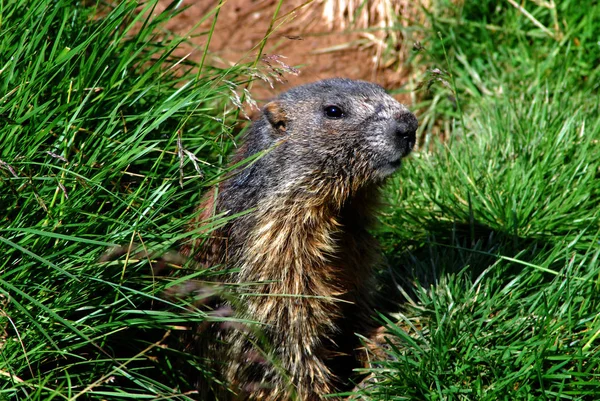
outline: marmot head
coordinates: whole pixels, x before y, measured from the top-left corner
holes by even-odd
[[[401,159],[411,151],[415,143],[415,135],[418,124],[416,117],[404,106],[386,93],[382,87],[368,82],[337,78],[324,80],[294,88],[282,94],[263,108],[263,115],[254,124],[247,138],[250,153],[272,148],[263,164],[268,166],[272,184],[280,183],[284,184],[313,182],[321,185],[330,185],[332,181],[348,184],[354,189],[364,184],[381,181],[395,171],[400,165]]]

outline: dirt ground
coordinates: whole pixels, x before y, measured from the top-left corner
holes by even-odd
[[[383,67],[383,59],[377,55],[383,50],[375,38],[382,33],[361,33],[350,27],[342,28],[339,23],[329,24],[323,16],[323,4],[317,0],[284,0],[274,25],[274,31],[267,42],[262,54],[276,57],[269,62],[277,64],[277,60],[298,68],[299,75],[285,74],[285,82],[274,82],[274,89],[264,82],[257,80],[252,88],[252,96],[261,103],[287,88],[303,83],[331,77],[345,77],[375,82],[389,89],[398,88],[406,82],[408,73],[401,63],[388,61],[392,66]],[[210,58],[206,61],[218,67],[226,67],[236,63],[253,61],[258,53],[258,45],[267,32],[277,5],[278,0],[225,0],[219,12],[213,36],[209,44]],[[214,19],[214,11],[218,0],[182,0],[182,6],[190,6],[167,27],[181,35],[187,35],[193,27],[200,23],[191,39],[196,48],[190,57],[194,60],[198,60],[208,39],[208,31]],[[162,0],[160,6],[166,6],[171,0]]]

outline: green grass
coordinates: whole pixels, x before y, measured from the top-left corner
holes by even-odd
[[[168,328],[204,322],[207,313],[161,299],[162,290],[173,283],[153,278],[148,264],[98,263],[99,257],[111,246],[136,242],[149,249],[165,250],[189,236],[185,229],[203,188],[219,177],[239,111],[232,101],[234,90],[241,92],[253,68],[244,64],[226,71],[204,66],[200,75],[194,65],[174,54],[174,50],[183,40],[164,31],[164,23],[180,11],[173,6],[153,18],[154,2],[139,5],[129,0],[95,18],[95,9],[70,1],[33,0],[24,4],[13,2],[0,4],[0,181],[0,249],[3,255],[0,265],[0,399],[124,399],[169,396],[187,400],[178,370],[187,360],[200,375],[204,374],[202,361],[160,347],[170,340],[160,340]],[[202,271],[191,276],[202,279],[207,273]]]
[[[403,168],[390,187],[388,208],[380,231],[394,272],[407,300],[396,320],[389,320],[388,359],[375,365],[370,386],[362,394],[366,400],[593,400],[600,399],[600,320],[597,312],[600,307],[600,101],[598,80],[600,53],[596,32],[600,29],[600,12],[590,3],[561,2],[554,11],[531,2],[519,2],[547,30],[542,29],[509,2],[466,2],[461,7],[437,0],[428,12],[430,25],[415,34],[422,48],[411,61],[424,73],[419,79],[423,101],[417,106],[421,111],[421,149]],[[555,14],[561,29],[552,31]]]
[[[509,2],[467,2],[459,6],[435,0],[428,12],[428,27],[407,29],[405,36],[421,43],[410,62],[422,75],[417,109],[421,123],[420,148],[390,183],[379,233],[397,283],[405,297],[401,311],[389,321],[388,359],[373,363],[372,378],[357,397],[376,400],[600,400],[600,199],[599,10],[592,3],[561,2],[554,10],[549,3],[520,2],[530,17]],[[190,302],[172,302],[161,297],[165,288],[187,279],[209,279],[211,271],[181,272],[166,280],[154,277],[148,263],[119,260],[103,264],[98,260],[110,246],[138,243],[151,250],[168,251],[194,234],[185,231],[203,190],[219,178],[232,145],[240,100],[250,76],[268,76],[256,62],[221,71],[210,66],[209,55],[200,52],[202,68],[181,58],[174,49],[185,40],[164,30],[164,22],[181,11],[174,6],[149,19],[154,5],[123,2],[97,19],[95,9],[65,0],[0,3],[0,250],[4,256],[0,262],[0,399],[198,399],[182,370],[212,381],[213,375],[203,360],[170,346],[177,330],[217,318]],[[209,229],[223,222],[218,219],[205,225]],[[211,30],[198,33],[210,38]]]

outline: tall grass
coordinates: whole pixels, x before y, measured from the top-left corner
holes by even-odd
[[[0,6],[0,247],[3,256],[0,266],[0,398],[43,400],[56,399],[194,398],[178,370],[186,357],[199,375],[211,376],[201,362],[167,347],[170,332],[210,319],[206,313],[181,303],[171,304],[159,295],[171,283],[155,279],[148,264],[97,262],[108,247],[136,242],[148,249],[167,249],[186,237],[184,226],[192,216],[202,188],[218,178],[230,141],[238,110],[231,102],[238,84],[247,82],[249,67],[244,65],[223,71],[204,65],[201,75],[175,50],[185,39],[170,35],[162,26],[180,11],[173,2],[164,12],[156,13],[154,3],[121,2],[98,17],[95,8],[65,0],[33,0],[25,3],[9,2]],[[193,273],[192,278],[202,278],[205,272]]]

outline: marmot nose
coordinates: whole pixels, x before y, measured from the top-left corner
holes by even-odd
[[[396,121],[397,125],[396,130],[398,137],[410,139],[415,137],[418,126],[418,122],[417,118],[411,112],[406,112],[396,116]]]

